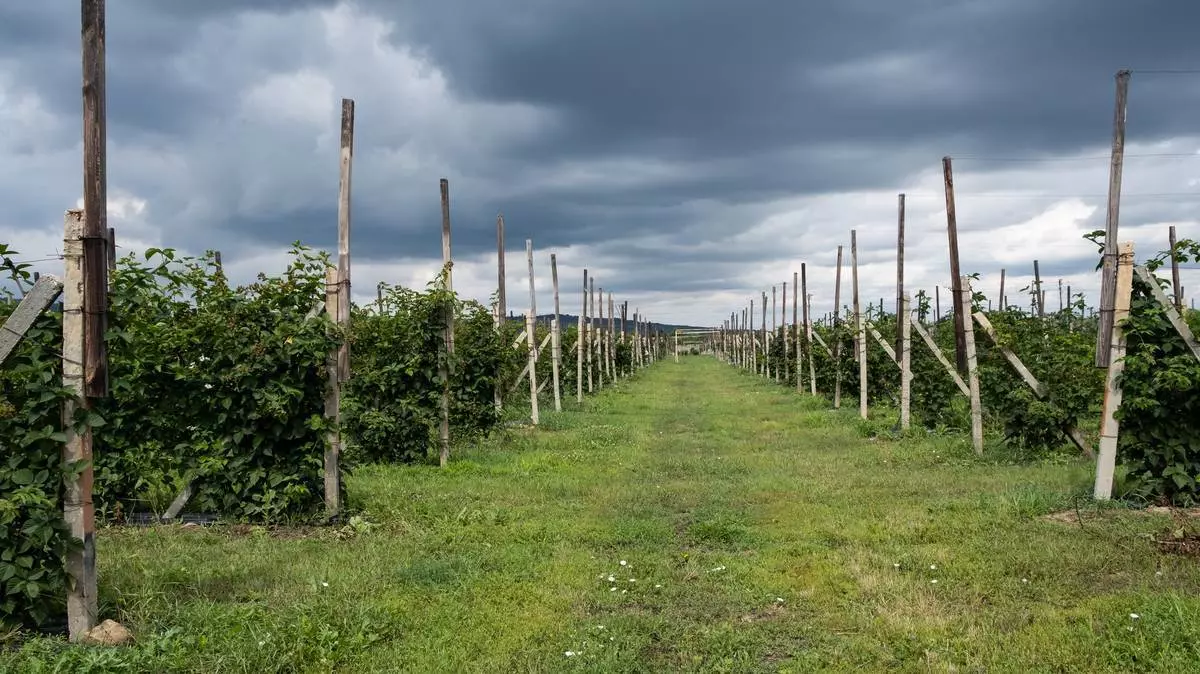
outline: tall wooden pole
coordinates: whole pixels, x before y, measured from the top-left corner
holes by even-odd
[[[107,329],[108,251],[106,155],[106,8],[104,0],[81,0],[83,155],[83,224],[82,240],[84,363],[84,394],[91,399],[108,395],[108,361],[104,337]]]
[[[535,334],[536,330],[536,298],[532,239],[526,239],[526,246],[530,301],[530,307],[526,320],[526,328],[527,336],[530,395],[531,420],[534,425],[539,424],[539,414],[536,363],[538,359],[538,341]]]
[[[345,336],[350,320],[350,255],[351,195],[354,124],[354,101],[342,98],[342,108],[339,163],[340,169],[338,205],[338,259],[336,269],[327,273],[326,310]],[[342,389],[350,377],[349,341],[344,336],[331,359],[324,414],[335,426],[328,434],[324,459],[324,481],[326,516],[332,519],[341,515],[341,490],[340,455],[345,444],[340,430]]]
[[[837,248],[837,253],[833,323],[835,343],[834,348],[835,387],[833,404],[835,409],[839,409],[841,402],[841,348],[842,340],[838,329],[840,324],[841,274],[843,249],[840,244]]]
[[[1044,297],[1040,273],[1039,261],[1035,259],[1033,262],[1034,268],[1035,286],[1034,284],[1035,291],[1034,295],[1035,299],[1039,318],[1044,318],[1045,314]]]
[[[901,311],[905,293],[904,284],[905,230],[905,217],[906,213],[905,204],[906,197],[904,193],[899,193],[898,198],[897,274],[896,289],[896,310],[898,318]],[[897,320],[896,347],[897,354],[901,351],[903,339],[903,328],[901,321]]]
[[[554,309],[552,328],[552,374],[555,411],[559,413],[562,409],[560,381],[560,370],[562,366],[561,334],[560,323],[560,305],[559,286],[556,254],[552,253],[550,257],[551,263]]]
[[[452,308],[447,308],[445,317],[444,342],[448,358],[443,360],[439,366],[439,375],[442,381],[442,394],[440,404],[440,427],[439,431],[440,449],[439,463],[442,468],[448,466],[450,451],[450,378],[451,374],[448,363],[454,356],[454,312]],[[446,272],[446,290],[453,293],[452,268],[450,205],[448,180],[442,177],[440,184],[442,220],[442,241],[443,261]]]
[[[503,328],[507,320],[505,253],[505,246],[504,219],[502,214],[498,214],[496,222],[497,240],[497,298],[495,326],[500,338],[504,339]],[[496,376],[496,382],[494,392],[494,401],[497,410],[502,410],[503,398],[501,375],[501,369],[498,365]]]
[[[1006,270],[1002,268],[1001,273],[999,296],[999,306],[1001,311],[1004,311],[1006,307],[1005,284]]]
[[[583,289],[580,315],[577,320],[576,352],[577,362],[576,391],[577,403],[583,403],[583,390],[585,354],[587,350],[587,309],[588,269],[583,269]]]
[[[859,363],[859,388],[860,416],[864,419],[868,419],[868,390],[866,340],[866,333],[860,298],[858,276],[856,230],[851,229],[852,288],[855,320],[857,354]]]
[[[761,375],[764,377],[769,377],[769,372],[770,360],[768,348],[768,334],[766,320],[767,316],[766,293],[762,291],[761,295],[762,299],[762,315],[761,330],[763,354],[763,359]]]
[[[595,333],[595,321],[594,278],[588,276],[587,283],[587,293],[588,315],[589,319],[588,326],[588,333],[587,372],[588,394],[595,392],[594,369],[594,348],[596,340]]]
[[[956,361],[959,371],[966,371],[966,340],[965,333],[970,317],[964,316],[960,300],[962,289],[954,190],[952,160],[947,155],[943,160],[943,165],[947,226],[952,284],[952,292],[954,313],[953,317],[956,342]]]
[[[778,313],[777,306],[778,294],[777,287],[774,283],[772,286],[771,307],[771,315],[772,321],[771,325],[770,342],[774,342],[778,326]],[[773,375],[778,382],[779,378],[779,363],[772,357],[769,362],[770,368],[769,376]]]
[[[1096,367],[1107,367],[1109,363],[1109,352],[1112,346],[1112,334],[1118,245],[1117,244],[1126,124],[1128,90],[1130,71],[1123,69],[1116,73],[1116,91],[1112,145],[1110,161],[1110,177],[1107,204],[1099,320],[1097,334],[1097,345],[1095,363]]]
[[[799,309],[800,305],[800,293],[799,274],[793,271],[793,278],[792,282],[793,290],[793,303],[792,312],[793,326],[791,338],[794,344],[795,361],[796,389],[798,393],[802,390],[802,378],[803,367],[802,360],[803,354],[801,346],[800,333],[802,326]]]
[[[790,369],[789,358],[790,354],[789,339],[789,332],[787,320],[788,294],[788,285],[786,279],[782,286],[780,333],[783,354],[782,363],[782,381],[786,384],[787,380],[790,375]]]

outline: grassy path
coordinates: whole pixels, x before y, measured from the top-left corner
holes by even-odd
[[[860,431],[852,412],[838,413],[709,359],[689,358],[682,364],[664,363],[590,401],[583,411],[548,416],[539,431],[517,431],[462,453],[446,472],[424,466],[362,469],[350,482],[352,501],[374,525],[331,531],[272,532],[247,528],[115,530],[100,535],[104,612],[134,626],[140,644],[123,652],[66,651],[53,640],[33,641],[17,654],[0,655],[0,670],[27,671],[55,661],[71,672],[108,659],[134,664],[133,671],[559,672],[770,671],[1188,671],[1200,661],[1200,571],[1193,560],[1158,554],[1146,534],[1163,530],[1164,520],[1118,513],[1079,526],[1046,521],[1040,515],[1068,507],[1088,481],[1086,465],[996,466],[973,460],[960,439],[872,440]]]

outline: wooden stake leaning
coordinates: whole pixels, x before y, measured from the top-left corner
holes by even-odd
[[[529,351],[528,356],[531,420],[535,426],[539,423],[538,393],[536,365],[538,356],[538,351],[535,334],[536,330],[536,298],[532,239],[526,239],[526,251],[527,255],[530,303],[530,308],[526,318],[527,342]]]
[[[1111,338],[1102,416],[1094,495],[1097,500],[1111,500],[1120,426],[1115,414],[1120,408],[1123,396],[1120,380],[1123,375],[1126,344],[1126,336],[1121,324],[1129,315],[1131,300],[1134,257],[1133,243],[1124,242],[1119,245],[1114,287]]]
[[[94,511],[92,491],[94,473],[91,429],[87,427],[76,434],[74,422],[77,410],[90,408],[91,402],[85,395],[84,375],[85,343],[84,306],[85,283],[83,235],[85,231],[81,209],[66,212],[64,226],[64,247],[65,281],[63,292],[63,387],[74,392],[74,399],[63,402],[62,411],[63,430],[66,437],[62,452],[63,465],[82,465],[81,472],[64,478],[63,507],[64,520],[76,545],[67,551],[63,561],[65,569],[71,580],[67,593],[67,615],[70,641],[78,642],[97,622],[97,584]]]
[[[927,346],[937,359],[941,363],[964,396],[970,396],[969,388],[957,370],[949,361],[932,337],[921,324],[919,320],[910,321],[912,328],[916,330]]]
[[[339,428],[340,414],[341,385],[338,367],[338,352],[336,348],[329,355],[327,361],[327,370],[326,395],[324,405],[324,415],[332,424],[332,428],[327,432],[324,459],[324,491],[326,511],[327,516],[332,519],[340,512],[340,479],[339,462],[342,445],[342,440]],[[335,325],[338,314],[339,295],[338,269],[330,265],[326,270],[325,313]]]
[[[971,409],[972,442],[975,453],[981,455],[983,451],[982,409],[977,357],[975,347],[973,323],[967,320],[963,334],[964,338],[965,353],[967,364],[968,386]],[[969,277],[963,276],[959,280],[961,290],[958,306],[960,312],[964,317],[972,315],[972,297]]]
[[[1149,288],[1152,295],[1162,308],[1165,316],[1196,358],[1200,361],[1200,346],[1186,323],[1175,308],[1175,304],[1167,297],[1158,284],[1157,279],[1144,266],[1137,266],[1133,269],[1137,275]]]
[[[552,329],[552,374],[555,411],[561,413],[562,405],[560,383],[560,372],[562,364],[561,332],[560,325],[560,304],[559,287],[556,254],[552,253],[550,257],[551,264],[554,310]]]

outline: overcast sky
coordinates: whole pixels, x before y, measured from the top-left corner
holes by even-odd
[[[549,253],[557,251],[564,312],[577,313],[582,267],[590,268],[598,284],[660,321],[715,325],[806,263],[815,312],[832,310],[835,250],[857,229],[862,296],[894,298],[897,192],[908,193],[907,277],[912,290],[949,283],[940,157],[954,155],[963,269],[982,274],[982,290],[995,296],[1001,267],[1008,270],[1011,301],[1039,261],[1046,282],[1096,294],[1095,249],[1081,234],[1103,227],[1116,70],[1133,68],[1121,233],[1144,255],[1165,248],[1169,223],[1184,237],[1200,237],[1200,74],[1149,72],[1200,69],[1200,4],[1193,0],[831,0],[812,2],[773,0],[535,0],[432,2],[285,0],[109,0],[107,29],[109,219],[125,252],[163,245],[190,252],[219,248],[235,280],[280,269],[291,240],[331,249],[335,240],[340,98],[353,98],[357,105],[352,244],[354,295],[367,300],[378,280],[423,287],[440,265],[439,178],[451,181],[456,289],[485,303],[496,286],[495,216],[503,211],[508,229],[508,299],[517,312],[528,306],[524,240],[535,242],[539,311],[550,308]],[[79,9],[77,1],[0,2],[0,237],[34,260],[61,251],[62,212],[81,200]],[[1200,293],[1200,272],[1187,271],[1183,283]]]

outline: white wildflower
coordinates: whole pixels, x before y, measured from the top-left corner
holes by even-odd
[[[1140,618],[1140,615],[1136,613],[1132,613],[1130,614],[1129,614],[1131,619],[1136,620]]]

